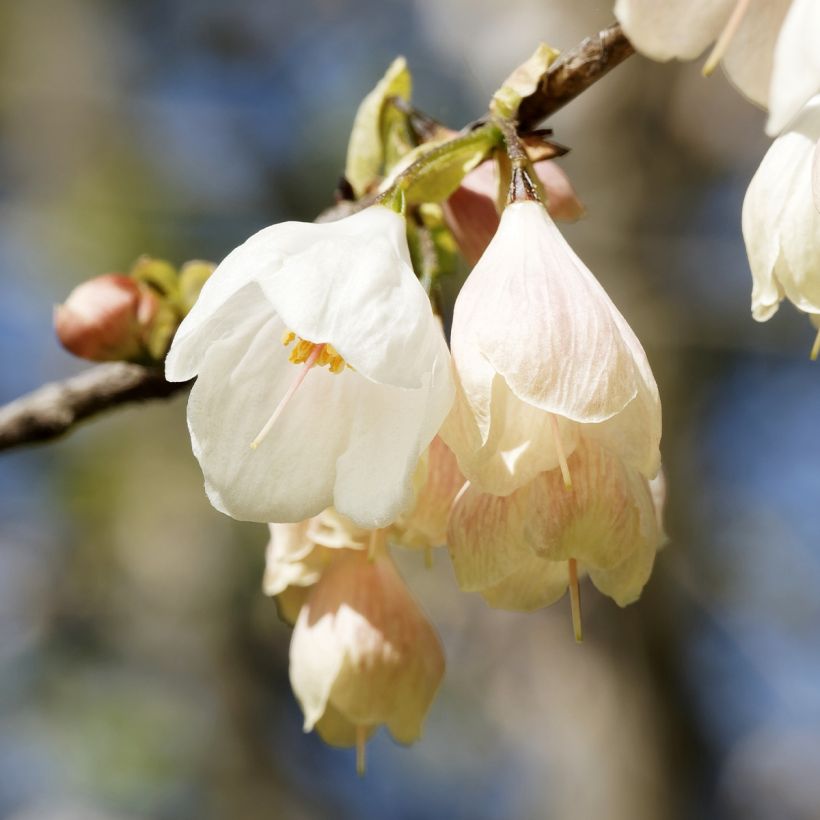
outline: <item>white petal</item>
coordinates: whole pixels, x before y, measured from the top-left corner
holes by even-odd
[[[672,59],[694,59],[711,43],[716,39],[728,19],[736,0],[616,0],[615,15],[627,36],[638,51],[654,60],[665,61]]]
[[[820,91],[820,49],[818,45],[820,38],[820,4],[815,0],[794,0],[780,31],[774,54],[774,62],[769,99],[770,116],[767,125],[767,132],[771,137],[781,132],[799,112],[801,108],[809,99]]]
[[[288,256],[281,266],[259,280],[266,296],[287,327],[301,337],[317,343],[329,342],[357,372],[376,382],[407,388],[421,388],[439,351],[438,332],[428,298],[413,272],[405,237],[404,218],[379,204],[338,222],[312,225],[313,240],[303,251]]]
[[[743,233],[753,277],[752,310],[754,318],[764,321],[774,313],[784,294],[801,309],[820,313],[820,278],[816,273],[820,264],[820,214],[815,207],[812,186],[812,164],[817,139],[820,134],[820,98],[806,107],[792,129],[776,139],[763,159],[749,186],[743,205]]]
[[[763,0],[763,2],[752,2],[733,36],[722,62],[729,79],[749,100],[765,108],[768,103],[771,81],[775,46],[782,24],[793,0]]]
[[[313,225],[302,223],[289,222],[272,226],[259,231],[229,254],[206,281],[193,307],[178,328],[166,360],[166,377],[171,381],[185,381],[197,375],[209,345],[238,331],[237,325],[253,319],[258,312],[266,308],[256,288],[247,288],[248,284],[257,279],[264,278],[279,267],[287,254],[309,242]]]
[[[812,184],[815,207],[820,212],[820,140],[816,143],[813,159]]]
[[[419,459],[439,429],[452,404],[453,392],[449,355],[443,336],[438,332],[439,349],[431,373],[426,374],[424,386],[416,391],[374,384],[358,376],[358,393],[351,417],[346,450],[337,461],[337,477],[334,489],[334,507],[361,526],[376,528],[391,524],[413,499],[412,477]]]

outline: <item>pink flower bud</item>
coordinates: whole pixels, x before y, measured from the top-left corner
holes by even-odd
[[[460,187],[444,204],[445,218],[463,254],[470,264],[475,264],[483,253],[499,226],[499,217],[496,206],[499,182],[497,162],[487,161],[478,166],[465,177]],[[537,162],[533,166],[547,196],[548,210],[553,218],[566,221],[575,221],[583,215],[584,209],[564,171],[552,160]]]
[[[94,361],[141,359],[145,354],[144,335],[158,311],[159,301],[152,291],[127,276],[118,274],[105,274],[86,281],[72,291],[65,303],[56,307],[54,313],[55,330],[62,345],[74,355]]]

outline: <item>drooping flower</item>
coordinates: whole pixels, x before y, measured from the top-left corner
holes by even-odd
[[[445,218],[462,252],[469,263],[474,265],[485,251],[499,226],[499,216],[497,208],[499,190],[499,175],[497,162],[487,160],[469,173],[456,191],[444,204]],[[578,219],[584,214],[584,209],[565,173],[558,164],[550,160],[535,163],[533,167],[546,194],[549,214],[556,220],[573,221]]]
[[[658,471],[661,418],[657,388],[641,344],[599,283],[567,244],[541,204],[532,200],[510,203],[503,213],[498,231],[462,289],[455,304],[450,346],[456,371],[456,402],[440,434],[457,455],[462,473],[481,491],[506,496],[541,473],[561,465],[566,483],[571,480],[566,461],[582,436],[599,442],[649,478]]]
[[[709,74],[721,59],[729,79],[748,99],[771,111],[766,131],[773,136],[783,129],[811,96],[820,91],[820,59],[816,45],[820,30],[820,8],[815,0],[635,0],[616,0],[615,14],[630,40],[641,53],[655,60],[695,59],[715,40],[716,44],[703,72]]]
[[[820,130],[820,96],[807,105],[792,128],[776,139],[764,157],[750,184],[744,200],[742,218],[743,233],[753,278],[752,301],[752,315],[759,321],[766,321],[776,312],[782,299],[787,298],[801,310],[814,315],[820,314],[820,213],[815,204],[813,188],[813,167]]]
[[[236,518],[263,522],[307,520],[331,505],[363,527],[388,525],[409,502],[416,462],[437,431],[453,400],[448,349],[423,289],[413,274],[402,217],[379,204],[337,222],[319,224],[290,222],[263,229],[230,254],[213,273],[175,337],[166,365],[167,379],[178,382],[197,376],[188,405],[188,419],[194,452],[202,468],[209,497],[216,508]]]
[[[664,540],[660,519],[663,497],[658,484],[654,493],[646,477],[600,446],[583,438],[567,462],[573,480],[572,491],[565,490],[560,468],[543,472],[508,496],[494,496],[469,485],[455,502],[450,521],[448,543],[458,583],[464,591],[478,591],[493,607],[528,611],[555,603],[569,588],[572,594],[576,635],[580,640],[580,612],[577,596],[578,578],[587,573],[595,586],[623,607],[637,599],[650,575],[656,552]]]
[[[364,742],[383,723],[397,741],[410,744],[420,737],[423,723],[444,673],[443,651],[436,634],[398,574],[387,552],[381,549],[372,558],[361,552],[342,550],[311,589],[295,623],[290,652],[290,676],[293,690],[303,709],[305,732],[315,728],[324,740],[334,746],[357,746],[359,772],[364,770]]]

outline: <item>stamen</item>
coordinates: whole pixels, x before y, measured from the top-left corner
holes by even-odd
[[[810,353],[810,361],[816,361],[820,355],[820,330],[819,328]]]
[[[576,642],[581,643],[583,640],[580,597],[577,569],[577,560],[571,557],[568,561],[569,589],[573,629]]]
[[[371,531],[369,538],[368,551],[368,560],[372,562],[383,549],[386,545],[386,529],[379,529]]]
[[[564,483],[566,489],[572,489],[572,483],[567,461],[564,451],[560,435],[557,418],[555,414],[549,413],[551,427],[560,467]]]
[[[738,0],[726,24],[719,37],[702,70],[703,76],[707,77],[712,74],[727,50],[740,25],[750,4],[750,0]]]
[[[254,440],[251,442],[250,447],[255,450],[270,431],[286,406],[303,382],[307,374],[316,363],[322,352],[325,346],[324,344],[314,345],[312,351],[306,360],[303,368],[299,373],[269,419]]]
[[[367,728],[362,725],[356,725],[356,770],[359,777],[364,777],[366,770],[366,752]]]

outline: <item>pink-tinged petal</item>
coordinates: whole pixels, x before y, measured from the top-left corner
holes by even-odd
[[[589,575],[592,582],[600,592],[612,598],[619,606],[624,607],[636,601],[650,578],[657,550],[650,543],[642,542],[638,546],[627,559],[612,569],[601,569],[589,568]]]
[[[568,570],[566,562],[555,562],[543,559],[533,555],[523,563],[516,570],[494,586],[480,590],[481,595],[490,606],[503,610],[530,612],[553,604],[563,597],[568,587]]]
[[[329,342],[356,371],[375,382],[409,389],[420,388],[428,377],[439,350],[440,333],[429,305],[429,300],[413,271],[405,236],[405,222],[402,216],[379,204],[337,222],[311,225],[313,237],[298,253],[290,254],[276,270],[258,280],[268,300],[287,328],[302,338],[318,343]]]
[[[616,0],[615,15],[627,36],[638,51],[646,56],[659,61],[674,59],[688,60],[698,57],[718,36],[728,19],[737,0]]]
[[[449,522],[447,541],[457,581],[463,591],[483,590],[495,586],[530,562],[533,554],[524,532],[530,501],[530,484],[505,497],[484,493],[471,485],[466,487],[454,503]]]
[[[464,485],[465,480],[459,469],[455,456],[440,437],[436,436],[419,464],[421,474],[418,478],[419,485],[412,507],[402,515],[393,527],[393,531],[402,546],[418,549],[425,549],[446,544],[448,519],[454,499]]]
[[[525,533],[531,548],[538,556],[554,561],[566,561],[574,557],[591,572],[596,569],[610,570],[615,568],[645,544],[655,551],[661,542],[654,505],[647,480],[642,475],[596,444],[583,440],[567,462],[573,485],[570,491],[565,488],[560,471],[555,470],[542,474],[532,484]]]
[[[398,741],[408,743],[419,737],[424,719],[443,675],[444,657],[438,638],[397,573],[388,555],[381,555],[372,560],[359,553],[343,553],[331,565],[311,592],[295,626],[290,653],[290,673],[293,690],[303,709],[307,732],[326,714],[328,705],[350,724],[371,728],[384,722]],[[338,742],[345,738],[340,730],[332,734]]]
[[[752,2],[732,38],[722,61],[725,72],[734,86],[751,101],[764,108],[768,105],[772,74],[775,46],[782,24],[793,0],[764,0],[764,2]]]
[[[775,136],[788,126],[808,101],[820,91],[820,50],[817,45],[820,38],[820,4],[815,0],[793,0],[778,37],[774,53],[774,64],[769,95],[769,119],[766,132],[771,136]]]
[[[553,219],[560,221],[575,222],[585,214],[585,209],[571,183],[569,178],[559,164],[551,159],[536,163],[533,167],[547,197],[547,208],[550,215]]]

